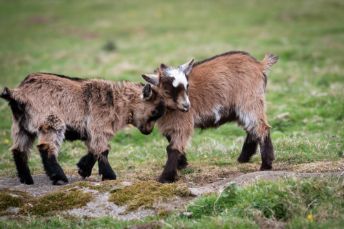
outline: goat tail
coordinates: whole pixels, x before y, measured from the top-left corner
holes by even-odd
[[[9,88],[8,87],[4,87],[4,88],[1,93],[0,96],[2,98],[8,101],[14,100],[11,92]]]
[[[277,63],[277,62],[279,58],[278,56],[270,53],[267,53],[261,63],[262,63],[263,69],[263,73],[266,74],[267,74],[270,69],[271,68],[273,64]]]

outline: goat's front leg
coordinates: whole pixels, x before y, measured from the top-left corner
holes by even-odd
[[[184,152],[185,146],[188,140],[192,133],[192,129],[190,128],[188,129],[183,130],[183,132],[176,133],[172,135],[165,135],[168,140],[170,144],[168,145],[166,149],[168,158],[163,171],[161,175],[158,180],[159,182],[164,183],[171,183],[177,180],[177,170],[185,168],[188,165],[186,157]]]
[[[265,138],[260,141],[260,147],[262,162],[260,170],[271,170],[272,168],[272,163],[275,158],[274,154],[274,150],[270,135],[269,130]]]
[[[171,145],[171,143],[166,149],[168,158],[163,171],[160,177],[159,178],[159,182],[164,183],[170,183],[174,182],[177,178],[177,172],[178,164],[178,160],[181,154],[181,152],[176,149],[173,149]]]
[[[83,156],[77,164],[78,168],[78,172],[81,177],[85,178],[90,176],[92,172],[92,170],[97,160],[97,156],[89,152],[84,156]]]
[[[183,152],[179,154],[177,165],[177,169],[180,170],[186,168],[188,164],[185,152]],[[171,137],[168,135],[165,136],[169,143],[171,143]],[[167,152],[168,154],[168,150],[167,148]]]
[[[106,150],[99,155],[98,160],[99,174],[102,175],[102,180],[114,180],[116,179],[116,175],[108,161],[108,155],[109,151],[107,150]]]

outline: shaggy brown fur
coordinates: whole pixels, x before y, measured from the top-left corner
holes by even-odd
[[[145,87],[141,84],[125,82],[118,83],[102,80],[85,80],[46,73],[34,73],[26,77],[17,88],[11,90],[6,87],[0,96],[8,100],[13,114],[12,136],[13,140],[12,152],[17,168],[19,178],[22,183],[32,184],[33,182],[27,163],[29,152],[36,137],[38,137],[38,148],[47,174],[55,184],[60,184],[68,181],[62,169],[57,162],[57,155],[63,140],[84,140],[89,153],[82,158],[78,164],[80,176],[90,176],[93,165],[98,159],[99,171],[103,179],[115,179],[116,177],[107,160],[109,148],[108,142],[115,132],[129,124],[134,124],[143,134],[149,134],[152,130],[156,121],[164,112],[164,104],[162,98],[148,83]]]
[[[217,127],[226,122],[235,121],[239,123],[247,132],[247,136],[240,156],[238,162],[248,162],[250,158],[256,151],[258,143],[260,145],[262,160],[261,170],[271,169],[274,158],[274,154],[269,132],[270,128],[268,124],[265,112],[265,99],[266,75],[269,69],[279,59],[275,56],[270,54],[266,55],[263,61],[259,62],[247,53],[235,51],[222,54],[194,64],[191,60],[186,68],[184,64],[178,68],[184,72],[187,68],[190,74],[185,74],[188,81],[186,88],[180,84],[177,87],[170,84],[174,79],[172,75],[166,76],[173,69],[162,64],[158,70],[156,75],[143,75],[145,80],[158,86],[168,108],[164,116],[157,122],[159,130],[166,136],[169,142],[169,146],[167,147],[168,157],[164,170],[160,178],[160,182],[171,182],[175,181],[177,173],[177,168],[184,168],[187,164],[185,153],[185,147],[193,132],[193,128],[202,128]],[[186,100],[184,95],[189,95],[191,106],[188,113],[182,104]]]

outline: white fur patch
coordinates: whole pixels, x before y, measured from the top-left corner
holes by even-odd
[[[221,116],[220,112],[222,108],[222,106],[218,105],[217,105],[213,108],[212,112],[213,111],[215,118],[214,124],[215,122],[215,124],[219,122],[221,118]]]
[[[189,104],[190,107],[190,102],[189,98],[186,94],[186,92],[184,97],[185,103]]]
[[[188,82],[186,77],[183,71],[179,70],[181,69],[169,68],[171,69],[167,69],[166,73],[167,71],[168,76],[173,77],[174,77],[173,83],[172,83],[174,87],[178,87],[179,84],[185,85],[184,86],[186,90]]]
[[[250,113],[246,112],[242,112],[239,110],[237,110],[236,113],[238,114],[239,118],[242,123],[244,127],[247,131],[251,131],[255,128],[257,123],[255,122],[257,121],[255,117]]]

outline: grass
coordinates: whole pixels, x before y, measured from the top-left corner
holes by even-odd
[[[42,71],[92,78],[97,77],[112,80],[127,80],[140,81],[141,73],[150,72],[162,62],[176,66],[194,56],[198,60],[230,50],[244,50],[261,60],[266,52],[271,52],[280,56],[280,61],[274,66],[269,76],[267,95],[269,121],[272,128],[272,137],[276,153],[275,169],[292,169],[307,163],[330,163],[343,160],[344,146],[344,74],[344,50],[343,1],[336,0],[275,1],[271,0],[255,1],[159,1],[149,0],[144,2],[136,0],[116,2],[104,1],[22,1],[0,1],[0,86],[16,87],[28,73]],[[167,142],[156,130],[149,136],[143,136],[137,129],[129,128],[118,133],[110,143],[112,149],[108,159],[121,179],[149,180],[158,176],[166,159],[165,150]],[[208,166],[219,170],[247,170],[236,162],[244,140],[244,132],[234,124],[227,124],[217,129],[197,130],[186,152],[191,166],[182,176],[196,176],[200,169],[204,175]],[[11,145],[10,129],[11,125],[11,113],[5,102],[0,100],[0,176],[15,176],[16,172],[9,149]],[[236,225],[243,228],[258,225],[250,219],[229,218],[216,213],[210,220],[201,218],[193,220],[179,219],[188,227]],[[69,173],[78,173],[75,164],[87,150],[81,142],[63,143],[59,156],[62,167]],[[53,218],[47,223],[45,219],[36,219],[32,221],[8,222],[11,226],[49,227],[45,225],[78,227],[78,222]],[[34,174],[44,173],[37,149],[33,149],[30,160],[30,168]],[[80,222],[86,227],[118,224],[108,219]],[[339,225],[336,219],[330,219],[322,224],[311,224],[311,227],[324,227],[330,225]],[[304,216],[299,219],[292,219],[291,227],[301,227],[305,225]],[[257,154],[248,166],[259,169],[260,159]]]
[[[334,221],[338,224],[344,220],[342,216],[344,212],[343,192],[344,188],[343,180],[333,179],[326,180],[320,179],[313,179],[297,180],[289,179],[276,182],[262,181],[250,186],[242,188],[238,187],[233,183],[228,186],[218,195],[214,194],[200,198],[189,205],[187,209],[189,217],[196,219],[206,218],[212,220],[219,216],[223,217],[244,219],[245,220],[255,222],[263,226],[270,220],[276,221],[278,223],[288,224],[292,227],[299,225],[298,227],[310,226],[316,222],[321,225],[330,223],[326,221]]]

